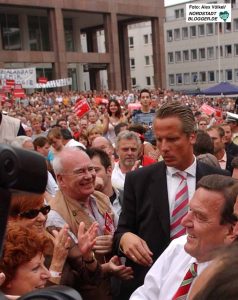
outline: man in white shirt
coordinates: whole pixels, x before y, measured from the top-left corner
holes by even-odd
[[[130,300],[174,300],[179,298],[174,296],[178,290],[184,278],[192,263],[197,263],[197,275],[199,275],[214,257],[217,249],[230,244],[235,241],[237,237],[233,230],[237,220],[236,216],[233,214],[233,210],[238,192],[238,182],[232,178],[221,175],[209,175],[204,177],[199,181],[197,189],[189,204],[190,209],[187,215],[182,219],[182,225],[187,229],[187,235],[174,240],[156,261],[145,277],[144,285],[138,288],[132,295]],[[187,293],[181,295],[186,299]],[[196,280],[196,275],[194,281]]]

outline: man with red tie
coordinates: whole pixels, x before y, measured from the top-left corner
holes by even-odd
[[[198,188],[189,203],[189,211],[186,216],[182,219],[182,224],[187,231],[187,235],[182,236],[172,241],[168,247],[157,260],[147,274],[145,278],[144,285],[138,288],[132,295],[130,300],[166,300],[187,299],[190,288],[196,278],[205,268],[209,264],[216,254],[216,250],[224,246],[231,244],[237,237],[233,230],[238,218],[233,214],[233,210],[238,192],[238,182],[233,178],[221,175],[209,175],[202,178],[198,183]]]
[[[114,251],[119,255],[127,257],[126,264],[134,269],[134,279],[122,284],[121,293],[118,299],[127,300],[135,289],[143,284],[145,275],[153,263],[161,254],[173,239],[185,234],[185,230],[181,224],[181,220],[188,210],[188,203],[195,191],[196,184],[203,176],[211,174],[218,174],[227,175],[227,171],[215,168],[207,165],[201,162],[197,161],[193,153],[193,146],[196,140],[196,125],[194,116],[191,109],[186,105],[182,105],[178,102],[173,102],[162,105],[156,114],[153,124],[154,134],[156,138],[158,148],[164,160],[162,161],[126,174],[122,212],[119,219],[119,224],[114,236]]]

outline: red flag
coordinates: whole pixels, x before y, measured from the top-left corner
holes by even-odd
[[[203,104],[200,108],[201,111],[208,115],[211,115],[217,111],[212,107],[206,104]]]
[[[14,89],[13,92],[13,96],[17,98],[21,98],[25,97],[25,93],[23,89]]]
[[[6,85],[9,86],[14,86],[15,84],[15,80],[13,80],[7,79],[6,81]]]
[[[88,103],[86,99],[82,99],[84,100],[79,100],[75,105],[74,109],[74,113],[80,118],[84,116],[90,109],[90,105]]]
[[[3,86],[2,89],[4,92],[9,93],[11,92],[11,86]]]
[[[42,84],[46,84],[48,81],[49,80],[45,77],[39,77],[38,79],[38,83]]]
[[[14,89],[22,89],[22,85],[20,84],[15,84]]]

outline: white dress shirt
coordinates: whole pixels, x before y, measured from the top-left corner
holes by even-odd
[[[123,191],[124,189],[125,178],[126,174],[121,171],[119,164],[119,162],[116,162],[113,169],[112,173],[111,180],[113,187],[114,187],[118,189]]]
[[[179,176],[176,176],[176,173],[181,171],[173,167],[167,167],[166,172],[167,182],[168,192],[168,196],[170,212],[170,218],[171,216],[174,208],[176,192],[180,183],[181,179]],[[188,192],[189,196],[189,200],[191,199],[195,191],[196,187],[196,171],[197,161],[195,157],[194,158],[194,162],[186,169],[181,173],[185,173],[186,173],[187,177]]]
[[[140,287],[131,295],[130,300],[171,300],[180,286],[184,278],[192,263],[196,262],[196,259],[188,254],[184,249],[185,244],[188,236],[182,236],[172,241],[168,247],[156,261],[147,274],[144,281],[144,285]],[[207,267],[210,262],[198,263],[197,273],[198,275]],[[196,279],[195,278],[192,285]]]

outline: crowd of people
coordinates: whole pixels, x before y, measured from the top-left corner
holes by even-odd
[[[10,299],[14,299],[26,293],[52,285],[65,285],[76,289],[84,300],[118,300],[233,299],[237,298],[236,288],[227,284],[235,276],[236,262],[231,256],[237,249],[236,241],[238,234],[238,144],[238,116],[236,112],[236,101],[231,98],[208,98],[183,94],[172,91],[144,89],[137,91],[91,93],[67,92],[40,92],[14,102],[8,101],[2,102],[0,118],[0,142],[40,154],[45,158],[48,179],[44,195],[13,193],[11,202],[5,240],[0,265],[0,289]],[[91,110],[82,113],[74,108],[85,98]],[[234,274],[228,266],[234,264]],[[204,109],[204,105],[212,110]]]

